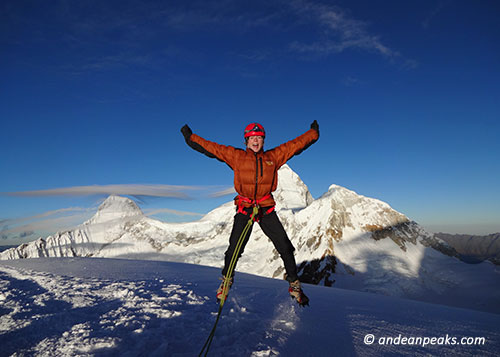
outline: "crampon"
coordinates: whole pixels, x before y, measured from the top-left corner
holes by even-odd
[[[295,280],[297,281],[290,282],[289,291],[289,293],[292,299],[296,300],[298,304],[302,307],[309,306],[309,299],[304,293],[301,288],[301,285],[299,280]]]
[[[224,275],[220,278],[222,281],[216,293],[216,295],[217,303],[220,304],[221,302],[225,302],[226,299],[229,291],[233,283],[233,278],[226,278]]]

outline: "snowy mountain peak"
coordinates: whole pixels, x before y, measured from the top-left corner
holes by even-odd
[[[124,197],[113,195],[111,195],[100,205],[96,214],[87,222],[92,224],[105,222],[117,219],[122,219],[122,218],[138,216],[143,216],[143,213],[137,205],[131,199]]]
[[[278,170],[278,183],[277,190],[273,194],[278,206],[278,209],[282,208],[287,209],[301,209],[306,207],[314,201],[314,200],[308,189],[308,188],[298,175],[286,164]]]
[[[366,197],[359,194],[342,186],[336,185],[337,184],[333,184],[329,186],[328,190],[324,195],[324,196],[329,195],[335,195],[350,196],[360,198],[366,198]]]
[[[333,184],[329,186],[328,191],[333,191],[339,188],[344,188],[335,184]]]
[[[358,206],[358,209],[365,214],[373,214],[377,216],[383,216],[389,214],[398,218],[399,223],[409,221],[409,219],[404,215],[396,211],[387,203],[374,198],[366,197],[344,187],[333,184],[329,188],[327,192],[321,196],[319,200],[334,201],[341,202],[344,207],[351,207]]]

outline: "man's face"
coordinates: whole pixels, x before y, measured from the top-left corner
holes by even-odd
[[[252,150],[256,153],[260,151],[263,147],[264,142],[264,138],[261,136],[249,136],[247,142],[247,148],[251,149]]]

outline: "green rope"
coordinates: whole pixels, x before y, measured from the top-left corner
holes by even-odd
[[[243,245],[244,239],[254,222],[254,218],[258,212],[259,208],[256,206],[254,206],[252,214],[244,229],[241,234],[239,238],[234,252],[231,259],[226,276],[226,277],[230,277],[224,279],[223,289],[222,296],[220,300],[220,304],[216,320],[212,329],[199,355],[201,357],[205,349],[205,355],[203,356],[207,356],[210,346],[214,337],[216,328],[219,321],[229,288],[229,282],[235,268],[239,253]]]

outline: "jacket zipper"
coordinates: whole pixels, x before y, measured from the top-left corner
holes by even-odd
[[[257,199],[257,195],[258,181],[258,160],[257,153],[253,153],[255,154],[256,163],[256,167],[255,184],[254,201],[258,200]]]

